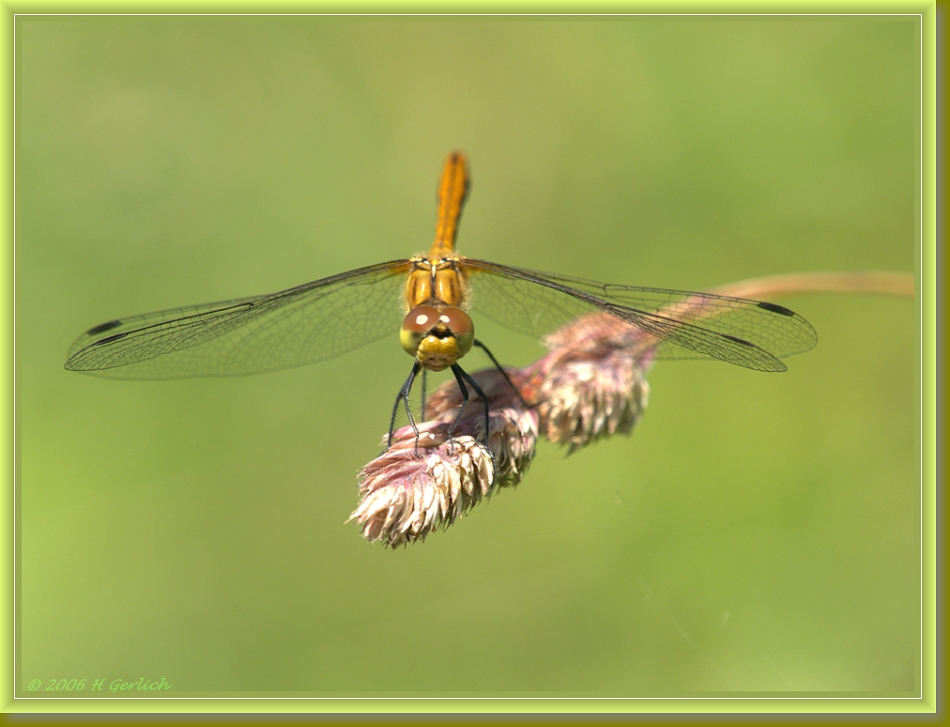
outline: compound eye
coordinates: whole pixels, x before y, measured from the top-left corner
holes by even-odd
[[[453,307],[443,309],[440,313],[440,321],[445,324],[458,341],[459,351],[459,358],[468,353],[472,347],[474,340],[474,325],[469,315],[461,309]]]
[[[420,343],[427,333],[440,322],[440,312],[432,306],[422,305],[411,310],[404,318],[400,331],[400,342],[405,351],[415,357]]]

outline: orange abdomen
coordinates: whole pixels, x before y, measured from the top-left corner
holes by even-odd
[[[437,222],[435,239],[429,254],[429,259],[434,262],[452,253],[453,251],[462,209],[467,195],[470,182],[465,155],[460,152],[453,152],[446,158],[437,193]]]

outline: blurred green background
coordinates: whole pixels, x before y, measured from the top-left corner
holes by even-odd
[[[694,289],[780,272],[916,269],[919,97],[919,24],[910,19],[590,19],[88,18],[48,20],[20,17],[17,22],[16,293],[19,472],[18,690],[55,679],[166,679],[172,696],[209,692],[377,695],[670,695],[740,692],[909,692],[919,685],[919,415],[917,307],[911,299],[816,294],[783,301],[813,322],[821,342],[777,376],[711,362],[659,362],[652,372],[650,406],[636,431],[571,455],[543,443],[525,483],[420,544],[393,553],[365,542],[346,519],[356,505],[355,472],[378,452],[393,397],[411,365],[394,336],[330,362],[258,377],[164,382],[101,381],[62,369],[69,342],[90,326],[119,316],[276,290],[428,248],[434,231],[434,189],[445,153],[462,148],[471,158],[474,183],[458,241],[464,255],[613,282]],[[481,337],[506,364],[526,364],[542,352],[537,343],[475,320]]]

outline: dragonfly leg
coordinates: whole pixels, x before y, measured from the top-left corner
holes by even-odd
[[[532,405],[528,404],[517,387],[513,383],[504,369],[489,349],[482,342],[477,339],[474,340],[474,345],[480,348],[484,351],[518,397],[523,406],[527,409],[532,408]]]
[[[426,407],[427,385],[427,369],[422,369],[421,386],[421,406],[420,410],[421,414],[420,417],[422,421],[426,421]]]
[[[451,437],[460,419],[469,400],[469,394],[463,378],[462,379],[459,373],[460,369],[456,363],[452,368],[453,373],[459,386],[462,397],[462,403],[456,416],[448,430],[449,436]],[[456,370],[458,367],[459,371]]]
[[[451,367],[459,386],[462,396],[463,401],[459,411],[449,431],[453,431],[464,411],[464,409],[469,400],[469,394],[464,382],[466,382],[471,385],[476,394],[483,400],[485,413],[485,443],[487,447],[489,439],[490,427],[490,407],[488,398],[484,392],[474,379],[457,364],[455,364]]]
[[[418,450],[418,443],[420,434],[412,414],[409,402],[409,395],[415,379],[422,368],[419,362],[415,361],[409,376],[401,388],[396,398],[394,405],[390,424],[387,448],[391,447],[400,402],[404,403],[410,424],[415,434],[416,446]]]

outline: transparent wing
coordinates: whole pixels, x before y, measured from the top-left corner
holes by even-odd
[[[65,368],[115,378],[163,379],[202,376],[229,376],[259,373],[330,359],[388,335],[397,336],[404,313],[402,298],[409,261],[399,260],[358,269],[272,294],[168,310],[110,321],[88,330],[71,346]]]
[[[460,263],[471,285],[470,307],[509,329],[535,337],[542,338],[582,315],[600,311],[630,324],[638,333],[641,349],[654,349],[658,358],[714,358],[745,367],[767,371],[784,371],[787,367],[778,359],[813,348],[818,336],[806,320],[785,307],[771,303],[692,292],[607,284],[571,277],[538,272],[463,257]]]

